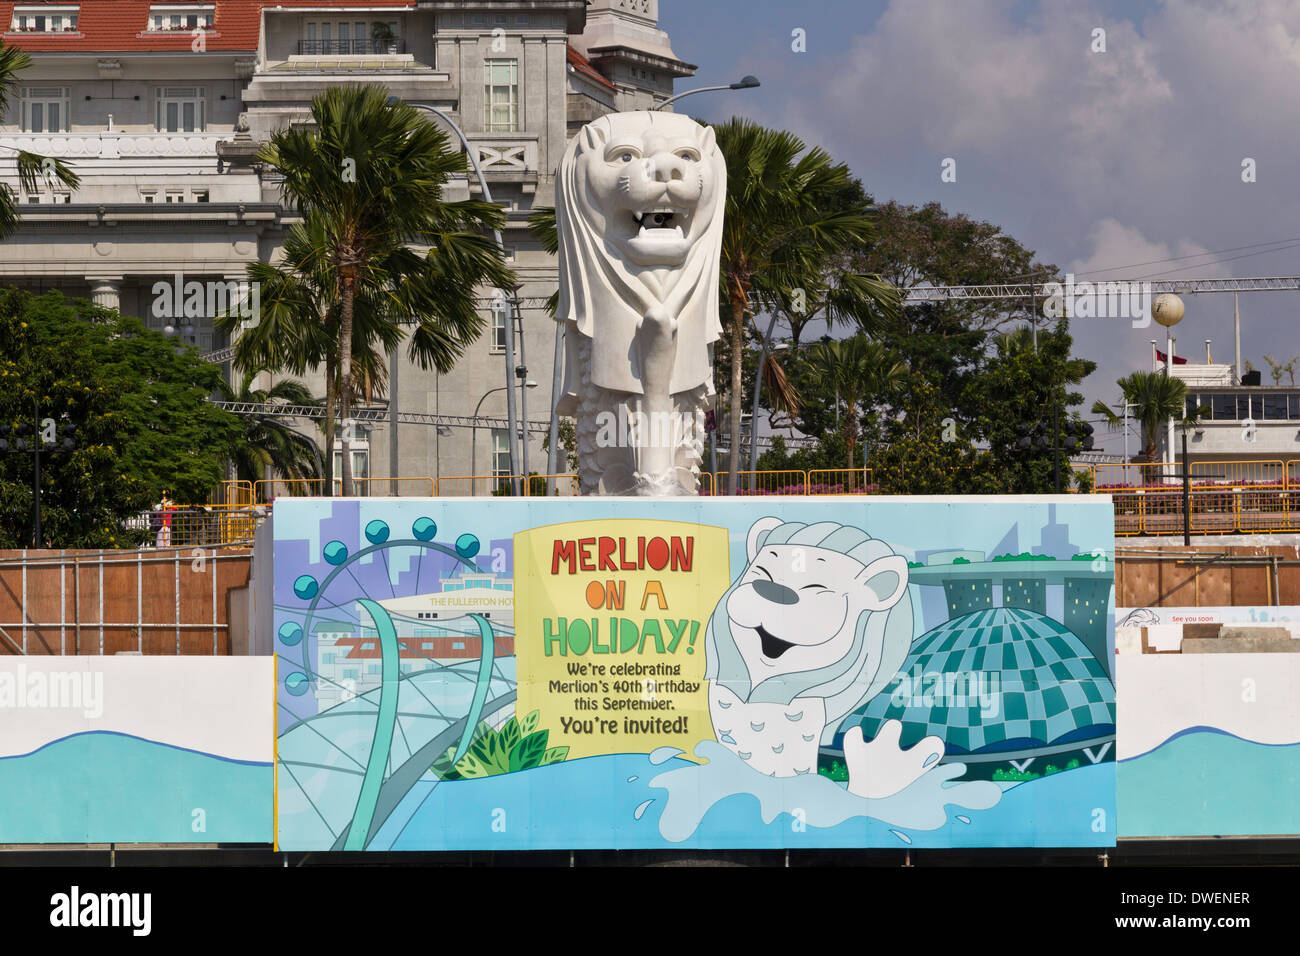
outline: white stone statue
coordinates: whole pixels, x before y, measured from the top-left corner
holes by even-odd
[[[565,386],[556,411],[576,418],[580,477],[583,494],[665,496],[697,493],[704,440],[704,405],[713,391],[709,347],[720,335],[718,280],[727,171],[712,130],[683,115],[659,112],[631,112],[606,115],[585,126],[572,140],[560,165],[556,204],[560,286],[557,320],[567,323]]]

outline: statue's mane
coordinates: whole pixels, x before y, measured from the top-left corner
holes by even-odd
[[[709,223],[688,251],[684,264],[672,270],[662,300],[641,276],[652,269],[624,261],[607,241],[589,214],[591,208],[602,208],[600,198],[592,195],[580,159],[603,147],[615,130],[610,116],[596,119],[571,139],[560,166],[556,194],[556,223],[558,238],[559,303],[556,318],[594,342],[593,365],[598,370],[606,363],[628,360],[621,338],[611,344],[608,356],[603,355],[597,322],[635,331],[647,311],[658,303],[679,321],[677,358],[672,390],[675,394],[703,384],[709,376],[707,346],[721,335],[717,277],[720,263],[725,199],[726,164],[714,140],[712,128],[696,124],[695,143],[707,168],[703,174],[715,180],[711,207],[698,207],[696,215]],[[633,114],[615,114],[615,118],[638,117],[645,126],[683,122],[679,115],[648,112]],[[598,372],[595,384],[626,391],[640,390],[629,382],[606,382]]]

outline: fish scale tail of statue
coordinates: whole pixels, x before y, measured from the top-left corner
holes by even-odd
[[[607,114],[584,127],[571,141],[560,166],[556,200],[560,287],[556,320],[565,324],[565,378],[556,413],[575,418],[581,491],[588,495],[674,496],[698,494],[704,446],[705,407],[713,395],[710,347],[720,336],[718,281],[727,172],[712,129],[682,115],[654,111]]]

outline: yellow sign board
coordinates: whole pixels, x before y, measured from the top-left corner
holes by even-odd
[[[712,611],[730,583],[728,529],[683,522],[636,519],[609,519],[565,523],[528,530],[515,535],[515,619],[519,714],[540,711],[540,726],[548,729],[550,746],[569,746],[569,759],[616,753],[648,753],[661,746],[674,746],[690,755],[697,741],[713,738],[705,684],[704,631]]]

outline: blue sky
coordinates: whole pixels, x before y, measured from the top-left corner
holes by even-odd
[[[930,201],[996,224],[1047,261],[1081,277],[1150,278],[1300,275],[1300,4],[1289,0],[1019,0],[809,0],[800,4],[783,0],[660,0],[660,22],[679,57],[700,66],[697,77],[677,85],[713,85],[753,72],[764,84],[759,90],[701,95],[681,107],[713,122],[737,115],[791,130],[850,165],[876,199],[918,204]],[[1115,379],[1148,361],[1150,339],[1164,336],[1117,319],[1077,319],[1073,326],[1077,350],[1101,366],[1083,388],[1088,398],[1116,399]],[[1243,355],[1268,374],[1264,353],[1285,361],[1300,351],[1296,292],[1241,295]],[[1202,361],[1207,337],[1216,361],[1232,360],[1232,295],[1185,296],[1187,315],[1180,327],[1178,352]],[[940,183],[940,164],[946,156],[957,160],[957,182]],[[792,52],[792,30],[806,30],[807,52]],[[1106,52],[1089,49],[1096,28],[1106,30]],[[1255,160],[1256,182],[1243,183],[1241,163]],[[1099,433],[1110,450],[1122,450],[1122,438]],[[1277,252],[1237,248],[1277,241]]]

